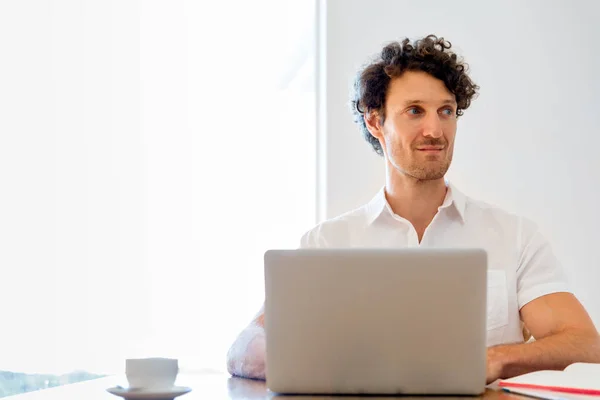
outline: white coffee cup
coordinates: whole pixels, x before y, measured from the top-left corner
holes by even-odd
[[[177,359],[163,358],[139,358],[135,359],[126,359],[126,377],[130,388],[153,390],[168,389],[174,386],[179,370]]]

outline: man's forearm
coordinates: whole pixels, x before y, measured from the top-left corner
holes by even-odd
[[[265,362],[266,354],[265,350],[266,346],[264,330],[260,325],[252,325],[241,332],[229,350],[227,357],[227,365],[229,373],[233,375],[247,378],[260,379],[265,379],[266,373],[266,369]]]
[[[552,335],[530,343],[511,345],[502,345],[488,349],[488,357],[498,365],[500,378],[505,379],[538,370],[562,370],[574,362],[600,362],[600,338],[597,334],[568,331]]]

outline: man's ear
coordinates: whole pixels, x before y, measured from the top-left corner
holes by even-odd
[[[382,123],[382,119],[378,111],[367,111],[363,117],[367,128],[371,134],[373,136],[381,142],[384,141],[383,128]]]

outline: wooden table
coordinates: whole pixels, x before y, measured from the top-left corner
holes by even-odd
[[[178,400],[198,400],[202,399],[219,400],[229,399],[234,400],[285,399],[290,400],[323,399],[340,399],[344,400],[365,399],[373,400],[378,398],[385,399],[395,398],[389,396],[385,397],[325,396],[287,396],[275,395],[267,390],[264,382],[231,377],[222,373],[208,373],[185,374],[179,377],[176,384],[192,388],[191,392],[176,398]],[[6,399],[15,400],[64,400],[68,399],[79,400],[121,400],[121,398],[108,393],[105,389],[119,384],[123,385],[126,382],[122,376],[113,376],[104,378],[37,391],[9,397]],[[405,396],[401,399],[417,399],[422,400],[426,398],[458,400],[462,398],[471,399],[502,400],[523,400],[527,397],[510,394],[503,391],[489,388],[482,397],[415,397]]]

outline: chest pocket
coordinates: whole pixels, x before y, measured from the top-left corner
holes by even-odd
[[[508,324],[508,296],[506,272],[499,270],[488,270],[487,295],[487,345],[490,346],[496,345],[501,343],[504,335],[505,328]]]

